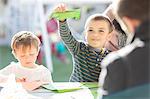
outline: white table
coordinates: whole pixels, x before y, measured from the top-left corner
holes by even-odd
[[[95,98],[96,99],[96,97],[93,96],[93,94],[92,90],[94,90],[96,93],[97,89],[98,88],[94,88],[94,87],[89,89],[88,87],[83,87],[85,88],[82,88],[78,90],[68,92],[60,93],[49,90],[42,88],[40,88],[36,90],[29,92],[29,94],[31,94],[35,96],[41,97],[41,99],[60,99],[58,98],[65,99],[94,99]]]

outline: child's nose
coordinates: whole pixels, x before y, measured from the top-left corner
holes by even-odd
[[[29,54],[27,54],[26,57],[28,59],[32,56]]]
[[[93,35],[97,37],[99,33],[98,32],[94,32]]]

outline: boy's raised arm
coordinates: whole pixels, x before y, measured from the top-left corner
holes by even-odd
[[[79,48],[79,44],[80,44],[73,36],[69,28],[66,20],[68,17],[73,17],[74,16],[71,16],[72,14],[70,16],[69,15],[70,13],[74,13],[73,12],[69,12],[67,9],[66,5],[62,4],[58,5],[54,10],[54,12],[56,17],[55,18],[59,20],[59,30],[61,38],[66,45],[70,52],[73,53],[77,53],[77,52]],[[62,16],[64,12],[64,17],[60,17],[59,14],[59,12]]]

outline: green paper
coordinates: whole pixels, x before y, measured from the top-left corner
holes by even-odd
[[[53,18],[55,18],[61,21],[61,20],[68,19],[72,19],[70,18],[76,19],[80,19],[80,17],[81,13],[79,12],[81,12],[80,9],[73,9],[75,10],[70,10],[63,12],[56,12],[52,13],[52,16],[51,14],[50,19]]]
[[[99,86],[97,82],[79,82],[81,83],[77,82],[56,82],[52,84],[42,85],[42,87],[48,90],[50,90],[54,92],[61,93],[70,92],[86,88],[90,88],[89,89],[94,97],[94,99],[96,99],[98,94],[97,91],[100,86]]]
[[[82,85],[88,87],[94,97],[94,99],[97,99],[97,95],[98,95],[97,91],[100,86],[99,86],[98,82],[83,82],[80,84],[84,84]]]
[[[90,89],[95,88],[99,88],[100,87],[97,82],[81,82],[81,84],[82,84]]]
[[[82,84],[78,83],[72,83],[68,82],[70,83],[56,83],[52,84],[42,85],[43,88],[56,92],[61,93],[73,91],[78,90],[83,88]]]

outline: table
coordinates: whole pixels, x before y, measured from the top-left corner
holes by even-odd
[[[41,99],[60,99],[58,98],[65,99],[96,99],[98,86],[98,83],[82,82],[84,83],[79,83],[83,85],[82,88],[70,91],[67,91],[67,90],[64,92],[58,92],[55,90],[51,91],[53,90],[48,90],[42,87],[40,87],[40,88],[33,91],[30,91],[29,94],[31,94],[35,96],[41,97]],[[63,82],[63,83],[61,82],[57,82],[53,84],[55,84],[60,85],[58,84],[66,86],[68,84],[70,84],[70,82]]]

